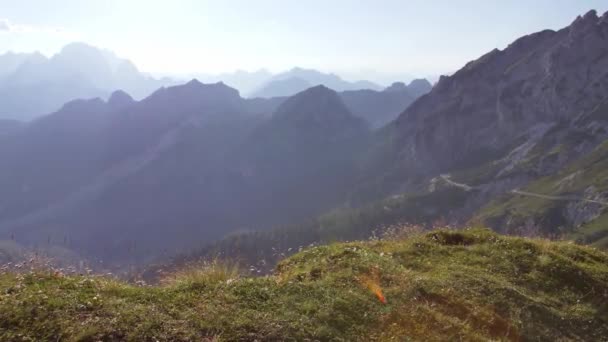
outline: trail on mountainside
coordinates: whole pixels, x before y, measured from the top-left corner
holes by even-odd
[[[443,180],[450,185],[460,188],[466,191],[471,191],[475,189],[475,187],[470,186],[466,184],[460,183],[455,182],[451,180],[451,175],[447,174],[443,174],[439,176],[443,179],[441,180]]]
[[[581,201],[591,203],[599,204],[604,206],[608,206],[608,202],[600,201],[586,198],[570,196],[562,196],[548,195],[526,191],[522,191],[518,189],[514,189],[509,191],[510,193],[525,196],[540,198],[549,200],[560,201]],[[451,180],[451,176],[447,174],[440,175],[441,179],[445,181],[449,185],[460,188],[466,191],[471,191],[477,189],[477,187],[471,186],[463,183],[459,183]]]
[[[584,201],[584,202],[600,204],[608,207],[608,202],[599,201],[585,198],[574,197],[570,196],[559,196],[547,195],[536,193],[523,191],[516,189],[510,191],[511,193],[526,196],[534,197],[551,200],[562,201]]]

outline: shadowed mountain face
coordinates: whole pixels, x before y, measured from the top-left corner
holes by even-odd
[[[319,85],[323,85],[336,91],[357,90],[362,89],[379,90],[383,87],[368,81],[349,82],[342,79],[338,76],[334,74],[325,74],[315,70],[298,68],[294,68],[286,72],[274,76],[265,84],[251,94],[250,97],[255,98],[255,97],[268,98],[282,96],[290,96],[313,86]]]
[[[0,117],[25,120],[37,117],[57,110],[65,103],[74,99],[83,98],[107,97],[113,90],[122,89],[138,98],[146,96],[159,87],[170,82],[169,80],[156,80],[140,73],[130,61],[118,58],[109,51],[103,51],[88,45],[80,43],[74,43],[66,46],[57,54],[49,59],[38,53],[28,54],[14,54],[10,53],[0,56],[0,97],[4,99],[0,105]],[[36,101],[31,101],[32,96],[36,96]]]
[[[238,170],[243,182],[242,188],[249,189],[247,193],[252,194],[251,215],[274,216],[285,217],[296,208],[307,213],[299,219],[308,218],[312,214],[339,204],[346,194],[355,174],[357,156],[367,144],[370,137],[370,132],[367,124],[364,120],[353,115],[340,98],[337,93],[323,86],[318,86],[309,89],[286,100],[277,110],[271,119],[256,129],[240,148]],[[254,202],[266,202],[262,197],[265,193],[270,207],[261,207]],[[291,220],[276,221],[276,223],[294,222],[293,216]]]
[[[414,80],[409,85],[399,82],[394,83],[382,91],[377,91],[368,89],[364,90],[359,90],[345,91],[340,93],[341,98],[354,114],[367,120],[373,127],[377,128],[385,125],[399,116],[399,114],[419,97],[429,92],[432,87],[428,81],[424,80]]]
[[[409,83],[406,87],[405,84],[397,82],[386,88],[385,91],[391,92],[392,91],[399,91],[404,89],[405,87],[411,96],[416,98],[421,96],[431,91],[432,87],[431,83],[425,79],[415,79]]]
[[[0,147],[0,158],[13,167],[0,170],[0,184],[4,190],[0,196],[0,230],[5,234],[13,234],[20,242],[63,241],[70,248],[94,256],[119,260],[131,252],[141,257],[159,254],[163,248],[171,250],[218,238],[235,229],[268,226],[300,220],[327,210],[341,202],[353,180],[356,156],[366,146],[370,133],[367,123],[350,112],[336,92],[324,87],[315,87],[284,101],[271,116],[263,110],[279,105],[270,100],[244,100],[235,90],[220,83],[208,85],[193,80],[186,85],[161,89],[139,103],[123,92],[115,92],[107,102],[101,100],[75,101],[67,104],[59,111],[27,125]]]
[[[21,125],[21,123],[15,120],[8,120],[0,119],[0,137],[16,132],[17,130]]]

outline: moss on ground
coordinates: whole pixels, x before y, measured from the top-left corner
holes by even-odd
[[[236,278],[233,272],[214,272],[213,276],[187,275],[188,281],[171,281],[165,285],[141,287],[101,277],[69,276],[48,272],[21,274],[0,275],[0,339],[4,341],[56,340],[75,341],[124,341],[189,340],[230,341],[241,340],[335,340],[339,341],[402,340],[547,340],[600,340],[608,335],[608,255],[589,247],[578,246],[571,243],[501,236],[486,229],[473,229],[463,231],[440,230],[414,236],[404,240],[387,240],[336,244],[308,249],[281,262],[273,276],[257,278]],[[379,300],[378,292],[386,298],[386,305]]]

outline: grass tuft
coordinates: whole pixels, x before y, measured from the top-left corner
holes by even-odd
[[[166,286],[186,288],[203,287],[210,287],[225,283],[228,284],[240,278],[242,272],[237,264],[223,261],[218,259],[208,261],[203,261],[192,263],[166,275],[161,279],[161,283]]]

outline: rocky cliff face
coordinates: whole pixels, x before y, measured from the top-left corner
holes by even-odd
[[[419,99],[399,117],[391,128],[394,135],[400,169],[411,174],[425,174],[445,171],[479,159],[491,159],[511,150],[521,139],[538,138],[544,134],[538,134],[539,127],[549,126],[564,122],[572,123],[579,115],[589,112],[605,98],[608,92],[608,15],[599,17],[592,11],[576,19],[571,26],[558,31],[543,31],[520,38],[502,51],[495,50],[470,63],[450,77],[443,77],[428,95]]]

